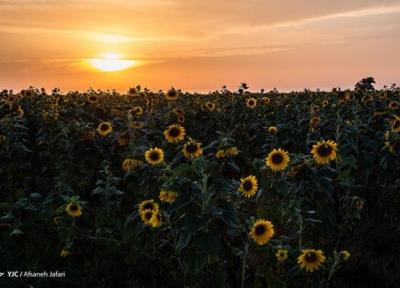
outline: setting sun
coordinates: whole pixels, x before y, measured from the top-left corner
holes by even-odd
[[[88,63],[93,67],[100,71],[107,72],[119,71],[124,70],[136,65],[138,61],[126,59],[122,59],[120,55],[115,53],[106,53],[101,55],[101,57],[97,58],[92,58],[88,59]]]

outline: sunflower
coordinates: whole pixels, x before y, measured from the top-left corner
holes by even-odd
[[[215,103],[208,101],[210,102],[206,102],[205,104],[205,108],[209,111],[210,111],[210,112],[215,110],[215,105],[216,107]]]
[[[174,124],[172,125],[170,125],[164,132],[164,136],[167,142],[172,143],[178,143],[178,142],[183,140],[185,136],[185,130],[182,126]]]
[[[301,255],[297,258],[297,262],[299,265],[301,269],[305,269],[308,272],[313,272],[314,270],[318,270],[320,266],[324,263],[326,258],[323,254],[323,250],[308,249],[304,249]]]
[[[399,107],[399,103],[395,101],[394,101],[392,102],[388,105],[388,108],[391,110],[397,110]]]
[[[131,124],[131,128],[136,129],[140,129],[144,127],[144,123],[142,122],[137,121],[133,121]]]
[[[255,176],[251,175],[243,179],[242,177],[240,180],[240,185],[238,190],[244,197],[249,198],[255,195],[258,189],[258,184],[257,179]]]
[[[161,202],[172,203],[175,201],[178,195],[175,191],[163,190],[161,190],[159,196],[159,198]]]
[[[276,126],[272,126],[268,127],[268,133],[272,135],[275,135],[276,134],[278,130]]]
[[[276,257],[278,262],[281,263],[285,262],[287,260],[288,256],[288,250],[286,249],[279,249],[275,254]]]
[[[280,149],[273,149],[268,155],[265,160],[266,165],[275,171],[279,171],[283,170],[287,167],[290,160],[290,158],[288,152],[283,149],[279,148]]]
[[[143,108],[139,106],[136,106],[134,107],[130,110],[131,114],[135,116],[139,116],[143,114]]]
[[[326,164],[336,159],[337,155],[336,154],[337,144],[333,141],[330,140],[326,141],[321,141],[316,144],[314,144],[311,153],[318,164]]]
[[[310,121],[310,126],[313,130],[321,121],[320,117],[316,116],[315,116],[311,118]]]
[[[98,125],[97,130],[97,131],[100,135],[104,137],[108,135],[112,132],[113,129],[111,123],[109,122],[102,122]]]
[[[179,115],[177,119],[178,123],[183,124],[185,122],[185,118],[184,115]]]
[[[152,165],[157,165],[163,162],[164,160],[164,153],[162,149],[155,147],[157,148],[151,148],[147,151],[145,153],[145,158],[148,163]]]
[[[159,207],[158,203],[157,203],[152,199],[148,199],[150,200],[145,200],[140,203],[138,209],[141,216],[142,216],[145,211],[154,211],[158,212],[159,211]]]
[[[127,133],[124,133],[120,134],[117,141],[119,146],[126,146],[130,141],[130,135]]]
[[[68,250],[64,249],[62,249],[60,253],[60,256],[64,258],[70,255],[72,253]]]
[[[159,211],[155,212],[153,212],[153,214],[148,224],[153,228],[157,228],[161,226],[162,222],[161,217],[161,215]]]
[[[24,115],[24,111],[21,106],[18,106],[17,111],[17,116],[18,118],[22,118]]]
[[[175,101],[177,100],[179,95],[178,91],[173,88],[169,90],[168,90],[166,94],[165,95],[165,99],[168,101]]]
[[[320,110],[320,106],[316,105],[312,105],[311,108],[311,112],[314,113],[318,113]]]
[[[263,97],[262,100],[263,104],[266,105],[270,104],[271,101],[269,97]]]
[[[124,172],[128,172],[140,167],[145,163],[141,160],[128,158],[124,160],[122,164],[122,169]]]
[[[251,98],[248,99],[246,103],[247,107],[252,109],[256,107],[257,104],[257,100],[256,99],[251,97]]]
[[[69,216],[76,218],[76,217],[80,217],[82,214],[82,209],[79,203],[73,202],[69,202],[71,203],[68,203],[65,210]]]
[[[93,104],[97,104],[99,101],[99,99],[97,95],[88,95],[87,100],[89,103]]]
[[[80,139],[84,141],[90,141],[94,139],[96,134],[95,135],[95,130],[89,129],[85,129],[87,130],[81,131],[80,135]]]
[[[396,116],[392,123],[392,128],[393,132],[397,132],[396,133],[400,132],[400,117]]]
[[[225,150],[225,153],[227,157],[231,157],[235,156],[239,154],[239,151],[237,147],[235,146],[228,148]]]
[[[274,233],[274,228],[272,222],[262,219],[258,219],[253,225],[249,234],[250,238],[251,238],[259,245],[263,245],[267,243],[273,236],[275,232]]]
[[[183,109],[178,108],[174,108],[172,111],[173,113],[179,116],[180,115],[184,115],[184,113]]]
[[[324,107],[324,108],[328,106],[329,105],[329,101],[325,99],[325,100],[322,101],[322,107]]]
[[[150,225],[150,222],[153,217],[157,212],[156,212],[152,210],[146,210],[141,213],[140,214],[142,220],[145,224]]]
[[[347,250],[343,250],[339,252],[339,254],[340,258],[344,260],[345,261],[347,261],[350,257],[351,255],[349,251]]]
[[[203,151],[201,147],[201,143],[195,141],[191,139],[191,140],[186,143],[183,148],[182,151],[184,155],[187,159],[194,159],[199,157],[202,155]]]
[[[226,150],[221,149],[217,151],[215,155],[217,159],[224,158],[226,156],[225,151]]]

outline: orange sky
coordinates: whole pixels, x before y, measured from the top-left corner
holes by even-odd
[[[374,76],[380,86],[396,82],[400,84],[400,0],[384,1],[356,0],[248,0],[244,1],[228,0],[199,1],[185,0],[0,0],[0,89],[22,89],[30,85],[47,88],[60,87],[63,91],[74,90],[85,90],[89,87],[125,91],[130,87],[139,84],[155,90],[168,88],[172,85],[186,90],[205,91],[219,89],[223,84],[235,90],[240,82],[246,81],[252,90],[277,88],[281,90],[312,88],[352,87],[355,82],[365,76]],[[124,60],[135,61],[135,65],[119,72],[103,72],[90,65],[91,58],[101,58],[103,53],[115,53]]]

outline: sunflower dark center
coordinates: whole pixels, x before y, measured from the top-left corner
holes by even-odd
[[[144,210],[153,210],[153,204],[151,203],[146,203],[143,207]]]
[[[320,145],[317,150],[318,155],[322,156],[320,157],[325,157],[330,155],[332,151],[332,147],[330,145],[324,144],[325,145]]]
[[[103,131],[105,131],[109,129],[109,125],[104,123],[105,124],[101,124],[100,129]]]
[[[283,155],[280,153],[276,153],[272,155],[271,160],[274,164],[279,164],[283,162]]]
[[[178,128],[174,127],[172,127],[169,131],[169,135],[172,137],[178,137],[180,134],[180,130]]]
[[[170,91],[168,91],[167,95],[170,97],[175,97],[176,96],[176,92],[172,90]]]
[[[70,210],[73,211],[77,211],[78,210],[78,206],[75,204],[71,204],[70,206]]]
[[[256,226],[255,230],[255,234],[258,235],[263,235],[265,233],[266,229],[267,228],[263,225],[260,225]]]
[[[306,262],[311,263],[312,263],[316,262],[317,258],[317,256],[315,252],[309,252],[305,255],[305,258]]]
[[[250,180],[246,180],[243,184],[243,186],[244,190],[249,191],[253,188],[253,185],[251,181]]]
[[[250,100],[249,103],[250,106],[253,106],[254,104],[254,100]]]
[[[400,120],[396,120],[394,123],[393,128],[396,129],[400,127]]]
[[[151,151],[150,158],[150,159],[154,161],[158,160],[160,156],[158,152],[153,151],[152,153]]]
[[[196,152],[198,149],[197,145],[193,143],[191,143],[186,146],[186,150],[187,152],[192,154]]]
[[[146,211],[145,215],[144,215],[146,220],[150,220],[152,218],[153,212],[149,212],[151,211],[147,212]]]

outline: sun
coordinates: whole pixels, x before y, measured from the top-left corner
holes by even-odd
[[[88,63],[93,67],[98,70],[105,72],[109,72],[118,71],[124,70],[134,66],[137,64],[137,61],[133,60],[126,59],[122,59],[120,55],[116,53],[104,53],[98,58],[92,58],[88,59]]]

